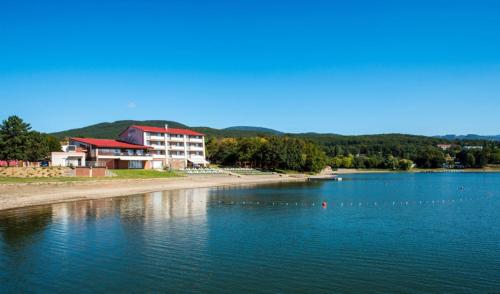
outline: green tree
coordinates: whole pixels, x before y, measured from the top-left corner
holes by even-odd
[[[31,145],[30,138],[31,140],[30,132],[31,128],[29,124],[24,122],[22,119],[17,116],[11,116],[5,120],[4,120],[0,126],[0,159],[5,160],[28,160],[28,153]]]
[[[467,152],[466,155],[465,166],[468,167],[474,167],[476,165],[476,161],[475,157],[471,152]]]
[[[31,131],[28,136],[29,138],[29,144],[26,155],[26,159],[29,161],[37,161],[41,160],[46,159],[49,153],[49,146],[47,136],[35,131]]]
[[[325,153],[316,145],[312,143],[307,143],[305,146],[305,153],[306,157],[304,165],[303,170],[306,171],[318,172],[325,168],[327,164],[327,158]]]
[[[398,163],[399,169],[402,170],[407,171],[411,169],[413,165],[413,162],[411,160],[405,159],[400,159]]]
[[[48,135],[46,135],[47,143],[49,152],[60,152],[61,150],[61,145],[60,141],[56,138],[52,136]]]
[[[386,168],[390,169],[395,170],[399,169],[399,160],[393,156],[391,155],[386,159],[385,164]]]

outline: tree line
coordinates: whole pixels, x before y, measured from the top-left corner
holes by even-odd
[[[281,137],[256,137],[234,138],[210,138],[206,144],[209,160],[213,163],[229,166],[241,166],[257,168],[291,170],[307,172],[317,172],[324,168],[328,163],[328,159],[324,151],[319,148],[316,144],[299,138]]]
[[[307,172],[316,172],[328,165],[337,168],[376,168],[396,170],[408,170],[414,165],[420,168],[461,167],[466,168],[481,168],[489,164],[500,164],[500,142],[484,141],[451,141],[441,138],[396,134],[357,136],[345,136],[330,134],[314,134],[295,134],[229,138],[209,137],[206,143],[208,158],[212,163],[229,166],[246,166],[255,168],[293,170]],[[35,161],[47,159],[51,152],[61,150],[60,143],[55,137],[32,130],[30,125],[17,116],[11,116],[0,124],[0,160],[12,160]],[[452,144],[447,150],[439,149],[437,144]]]
[[[325,135],[306,135],[308,139],[319,145],[332,160],[332,166],[347,168],[375,168],[406,169],[410,161],[420,168],[460,167],[471,168],[482,168],[489,164],[500,164],[500,143],[492,141],[471,141],[461,140],[451,141],[441,138],[396,134],[356,136]],[[452,145],[446,151],[438,147],[439,143]],[[476,146],[470,150],[468,146]]]
[[[212,163],[230,166],[245,166],[272,169],[287,169],[301,171],[318,171],[328,165],[334,168],[375,168],[397,170],[408,170],[415,166],[421,168],[439,168],[443,167],[454,168],[482,168],[489,164],[500,164],[500,144],[496,142],[460,141],[452,142],[438,138],[395,134],[367,136],[357,136],[319,135],[307,135],[268,136],[235,138],[210,138],[207,143],[207,151],[209,159]],[[452,144],[448,150],[443,150],[437,146],[443,143]],[[477,146],[474,148],[467,148],[467,146]]]
[[[56,138],[49,135],[32,130],[30,125],[17,116],[11,116],[3,121],[0,127],[0,160],[39,161],[49,158],[50,152],[56,151],[60,151],[61,147],[59,142]]]

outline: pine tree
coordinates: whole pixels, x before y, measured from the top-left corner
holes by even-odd
[[[0,126],[0,159],[5,160],[28,160],[28,153],[30,146],[30,132],[31,128],[29,124],[24,122],[22,119],[17,116],[11,116],[6,120],[4,120]]]

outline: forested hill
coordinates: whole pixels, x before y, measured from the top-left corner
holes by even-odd
[[[51,134],[59,139],[63,139],[69,137],[81,137],[104,138],[117,138],[119,134],[129,126],[132,125],[142,125],[147,126],[164,127],[167,123],[169,127],[176,128],[184,128],[194,130],[205,134],[210,137],[248,137],[268,135],[276,135],[281,133],[275,130],[264,128],[243,126],[231,127],[223,129],[218,129],[207,127],[190,127],[184,124],[173,121],[157,120],[147,120],[143,121],[131,120],[121,120],[123,121],[106,122],[75,129],[73,129],[57,132]]]
[[[113,122],[106,122],[75,129],[52,133],[52,135],[60,139],[71,137],[113,138],[117,138],[121,132],[131,125],[140,125],[162,127],[166,124],[170,127],[191,129],[205,134],[209,137],[248,137],[278,135],[284,135],[308,139],[327,146],[332,143],[343,145],[356,145],[361,146],[365,144],[384,144],[391,143],[391,145],[403,144],[434,145],[449,141],[443,138],[396,134],[367,135],[353,136],[349,136],[334,134],[308,133],[286,134],[276,130],[266,128],[246,126],[239,126],[220,129],[205,127],[190,127],[179,122],[162,120],[147,120],[143,121],[133,120],[122,120]]]
[[[309,171],[317,171],[326,164],[336,167],[407,169],[414,163],[420,168],[432,168],[441,167],[445,164],[452,166],[459,162],[459,166],[468,167],[483,167],[487,164],[500,164],[500,142],[457,140],[450,140],[446,138],[421,136],[402,134],[387,134],[348,136],[335,134],[305,133],[293,134],[287,134],[271,129],[243,126],[218,129],[207,127],[190,127],[174,121],[154,120],[142,121],[126,120],[107,123],[102,123],[81,128],[51,134],[60,139],[72,137],[117,138],[120,133],[131,125],[144,125],[162,127],[167,123],[169,127],[193,129],[207,135],[207,152],[210,161],[214,163],[233,166],[248,164],[259,167],[287,169]],[[445,151],[439,148],[437,144],[453,144],[453,148]],[[483,147],[472,149],[462,148],[470,145]],[[304,162],[304,154],[307,158]]]
[[[173,121],[157,120],[135,121],[137,120],[123,120],[121,121],[101,123],[81,128],[52,133],[52,135],[60,139],[68,137],[116,138],[124,130],[131,125],[142,125],[162,127],[167,123],[169,127],[178,128],[188,128],[205,134],[210,138],[234,138],[264,136],[285,136],[307,139],[312,141],[324,147],[330,153],[336,154],[341,153],[339,149],[344,149],[343,152],[348,151],[355,154],[359,153],[363,154],[366,149],[373,149],[374,144],[380,147],[375,148],[380,151],[388,149],[398,149],[404,146],[435,146],[440,143],[447,143],[449,140],[442,138],[420,136],[401,134],[391,134],[369,135],[349,136],[334,134],[306,133],[287,134],[271,129],[245,126],[231,127],[223,129],[218,129],[207,127],[190,127],[184,124]],[[334,151],[333,146],[338,146]]]
[[[437,137],[446,139],[451,140],[458,140],[477,141],[500,141],[500,135],[486,136],[473,134],[470,134],[466,135],[453,135],[437,136]]]
[[[59,139],[63,139],[69,137],[78,137],[105,138],[117,138],[119,134],[129,126],[132,125],[140,125],[162,127],[167,123],[170,127],[177,128],[187,128],[187,126],[178,122],[161,120],[148,120],[144,121],[128,120],[120,120],[122,121],[108,122],[100,123],[80,128],[67,130],[54,133],[50,134]]]

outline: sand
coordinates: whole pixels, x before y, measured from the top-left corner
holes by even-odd
[[[238,177],[234,176],[219,175],[217,176],[192,176],[176,178],[148,179],[120,180],[109,180],[77,182],[70,182],[7,184],[0,184],[0,210],[10,209],[31,206],[91,199],[96,199],[130,195],[146,193],[169,190],[199,188],[226,186],[247,185],[289,182],[307,181],[308,177],[300,176],[274,175],[242,176]]]

